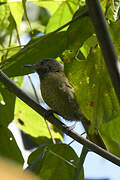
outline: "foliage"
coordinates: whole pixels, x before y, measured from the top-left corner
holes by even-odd
[[[97,39],[91,20],[89,16],[82,16],[82,14],[86,12],[86,5],[84,0],[52,1],[38,1],[28,2],[24,0],[20,1],[0,1],[0,56],[1,58],[0,65],[2,69],[15,83],[21,87],[23,81],[23,76],[33,71],[24,68],[24,64],[33,64],[43,58],[58,58],[64,65],[65,69],[65,73],[75,90],[75,95],[78,103],[85,117],[90,123],[89,129],[85,129],[91,139],[97,144],[96,138],[91,137],[99,137],[104,143],[107,149],[114,154],[120,157],[120,136],[119,132],[120,122],[119,118],[120,114],[120,107],[108,72]],[[63,144],[63,135],[60,130],[50,125],[51,133],[58,144],[53,144],[51,136],[44,119],[36,113],[29,107],[19,100],[13,93],[8,91],[4,85],[0,82],[0,112],[1,116],[0,121],[0,134],[1,140],[0,151],[0,155],[9,158],[23,164],[22,157],[13,136],[7,128],[10,122],[16,120],[19,127],[30,136],[30,138],[40,147],[30,155],[28,162],[29,165],[33,164],[39,156],[40,157],[39,161],[32,170],[34,172],[39,176],[46,180],[55,179],[73,179],[77,163],[79,159],[73,149],[68,145]],[[119,43],[120,43],[118,34],[120,27],[120,0],[102,0],[100,1],[112,39],[118,56],[120,56]],[[31,39],[27,44],[22,46],[19,39],[25,35]],[[72,19],[73,21],[59,30],[59,28]],[[79,179],[84,179],[84,174],[82,169],[82,173]],[[6,147],[8,145],[11,151],[9,153]],[[83,125],[87,125],[85,121]]]

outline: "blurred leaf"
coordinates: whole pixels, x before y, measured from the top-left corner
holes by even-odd
[[[71,20],[73,15],[77,8],[78,2],[77,0],[76,1],[76,2],[65,1],[61,3],[59,7],[50,19],[47,25],[46,29],[46,33],[47,33],[51,32],[55,30],[66,23]],[[62,30],[64,30],[63,28]]]
[[[18,124],[18,125],[21,129],[32,137],[34,138],[34,142],[36,142],[38,144],[44,143],[51,142],[51,137],[46,124],[45,121],[42,116],[41,116],[24,103],[20,100],[17,97],[16,101],[15,110],[15,121],[16,119],[19,123],[19,119],[22,120],[23,124]],[[51,131],[54,138],[60,140],[58,141],[63,141],[63,138],[60,132],[56,127],[55,129],[51,123],[50,125]]]
[[[76,167],[78,160],[78,158],[74,150],[69,146],[65,144],[56,144],[52,145],[48,145],[47,148],[48,148],[46,152],[38,165],[39,171],[37,171],[37,175],[40,175],[40,177],[46,180],[53,180],[51,179],[57,180],[61,179],[66,180],[66,179],[73,180],[74,178]],[[38,149],[30,155],[28,162],[30,164],[34,162],[40,155],[44,150],[46,148],[44,147]],[[83,172],[79,180],[83,180],[84,179]],[[34,173],[34,168],[33,171]]]
[[[22,2],[18,2],[14,1],[15,2],[9,2],[9,5],[11,13],[17,25],[18,31],[20,31],[20,26],[23,14],[23,10],[24,12]]]
[[[0,6],[6,4],[8,2],[0,2]]]
[[[1,126],[1,123],[0,125],[0,156],[5,157],[18,162],[18,163],[23,164],[24,161],[23,160],[22,155],[17,145],[11,132],[6,128]]]
[[[8,28],[9,23],[8,19],[10,12],[8,5],[9,4],[3,4],[5,5],[1,5],[0,8],[0,44],[4,43],[3,42],[4,37],[4,33],[1,32],[5,31],[3,32],[7,31],[7,26]]]
[[[45,8],[50,12],[50,15],[53,15],[57,9],[58,9],[60,5],[64,0],[58,1],[48,1],[50,0],[46,1],[48,0],[44,1],[39,1],[41,0],[37,1],[35,1],[37,2],[33,1],[35,4]]]

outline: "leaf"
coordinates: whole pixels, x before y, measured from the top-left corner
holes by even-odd
[[[104,130],[104,126],[105,126],[107,130],[107,123],[117,118],[116,122],[119,118],[120,114],[120,109],[119,104],[112,85],[110,78],[108,73],[102,56],[99,48],[95,48],[91,50],[91,52],[87,58],[87,60],[74,60],[70,62],[66,61],[65,64],[65,71],[68,77],[68,78],[75,89],[75,93],[78,103],[80,106],[81,110],[83,113],[87,118],[87,119],[91,121],[91,126],[89,130],[89,136],[91,133],[91,135],[98,132],[102,132],[101,129]],[[108,149],[111,150],[110,148],[111,144],[105,140],[104,142]],[[114,128],[116,129],[118,125],[114,123]],[[118,145],[120,141],[116,140],[118,144],[116,145]],[[108,131],[106,131],[107,137],[108,135]],[[119,148],[115,150],[119,152]],[[102,136],[102,133],[99,134]]]
[[[70,25],[67,31],[68,35],[68,39],[69,49],[73,49],[80,48],[80,47],[84,41],[88,39],[94,32],[94,28],[91,22],[91,19],[87,16],[84,17],[81,17],[75,21],[75,22]],[[74,14],[73,19],[81,15],[82,16],[82,14],[86,12],[87,8],[85,7],[80,7],[80,9]],[[85,28],[88,27],[90,28]]]
[[[115,154],[116,156],[120,157],[120,135],[119,131],[120,123],[120,119],[118,115],[116,118],[112,119],[112,120],[105,123],[101,125],[101,127],[99,129],[101,135],[104,141],[104,142],[111,153]]]
[[[50,15],[53,15],[57,9],[58,9],[60,5],[63,1],[64,0],[58,1],[49,1],[45,0],[47,1],[35,1],[37,2],[33,1],[35,4],[45,8],[49,11]]]
[[[77,2],[76,2],[64,1],[66,2],[62,2],[59,7],[50,19],[47,25],[46,29],[46,33],[47,33],[51,32],[55,30],[69,21],[70,21],[73,15],[77,8]],[[62,30],[64,30],[63,28]]]
[[[3,68],[4,72],[8,74],[6,75],[13,76],[18,76],[26,74],[31,72],[33,71],[24,68],[24,65],[27,64],[31,64],[35,63],[41,59],[46,58],[55,58],[61,55],[64,50],[71,47],[80,47],[83,42],[93,34],[94,30],[90,20],[88,17],[83,17],[85,18],[81,18],[73,23],[69,28],[68,31],[53,33],[39,37],[35,38],[28,43],[23,49],[7,60],[9,63],[6,64]],[[89,31],[84,27],[86,27],[86,23],[90,28]],[[86,10],[86,8],[84,8],[79,12]],[[56,45],[57,43],[57,47]]]
[[[0,32],[1,32],[6,29],[7,29],[7,28],[9,24],[8,18],[9,16],[10,11],[9,10],[8,4],[3,4],[5,5],[1,5],[0,8]],[[2,37],[1,36],[1,38],[2,38]]]
[[[87,58],[90,52],[91,48],[95,47],[98,43],[97,40],[96,36],[94,34],[86,40],[80,49],[80,50],[87,60]]]
[[[0,6],[6,4],[8,2],[0,2]]]
[[[112,39],[113,43],[115,47],[116,53],[117,51],[118,58],[120,58],[120,37],[118,35],[120,27],[120,20],[119,20],[115,22],[111,22],[108,27],[109,27],[109,29]]]
[[[0,91],[2,98],[0,102],[0,125],[5,126],[3,127],[7,127],[12,120],[13,122],[14,116],[15,100],[16,96],[14,94],[7,90],[5,86],[0,82]],[[19,77],[12,79],[14,83],[20,86],[21,86],[21,84],[23,79],[22,77]]]
[[[16,101],[15,110],[15,120],[17,120],[19,122],[20,119],[22,121],[22,125],[20,124],[17,125],[21,128],[21,129],[35,139],[32,140],[38,144],[44,143],[51,142],[51,136],[49,132],[46,124],[45,121],[42,116],[41,116],[20,100],[17,97]],[[53,127],[54,126],[50,124],[50,126],[53,137],[59,141],[63,141],[63,138],[59,130],[58,129]]]
[[[67,41],[66,32],[58,32],[60,33],[53,34],[46,36],[46,35],[44,36],[35,38],[35,39],[28,43],[28,45],[24,48],[9,59],[7,60],[10,62],[5,65],[3,69],[5,73],[10,76],[20,76],[28,73],[29,72],[33,72],[24,67],[24,65],[27,64],[31,64],[35,63],[41,59],[51,57],[51,58],[55,58],[59,56],[63,50],[65,50],[67,43]],[[57,47],[56,45],[57,43]]]
[[[52,179],[57,180],[61,179],[66,180],[66,179],[73,180],[74,178],[76,167],[78,159],[77,155],[76,154],[73,149],[69,146],[64,144],[56,144],[52,145],[48,145],[47,147],[48,149],[44,155],[42,160],[40,162],[38,168],[39,166],[39,172],[38,170],[37,175],[40,175],[41,178],[46,180],[50,180]],[[43,147],[38,149],[30,155],[28,162],[30,164],[32,163],[38,158],[45,148],[46,147]],[[83,180],[83,172],[79,180]],[[33,171],[34,173],[34,170]]]
[[[9,5],[11,13],[17,25],[18,31],[20,31],[20,26],[23,14],[24,9],[23,11],[23,9],[22,2],[17,2],[13,1],[15,2],[9,2]]]
[[[11,132],[6,128],[2,126],[0,126],[0,156],[16,161],[21,164],[23,164],[24,160],[23,161],[22,155],[17,145]]]
[[[0,92],[3,98],[1,102],[0,100],[0,125],[4,125],[2,126],[7,127],[10,122],[14,119],[14,113],[15,99],[15,95],[7,90],[4,86],[4,84],[3,86],[0,82]]]

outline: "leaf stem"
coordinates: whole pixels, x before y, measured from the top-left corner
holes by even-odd
[[[80,177],[83,167],[84,162],[88,152],[88,148],[85,147],[87,146],[83,146],[81,154],[79,160],[78,165],[76,171],[74,180],[79,180],[80,178]]]

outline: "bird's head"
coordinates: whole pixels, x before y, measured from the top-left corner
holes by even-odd
[[[64,70],[64,65],[59,62],[56,60],[49,58],[45,58],[47,59],[43,59],[36,63],[37,64],[31,65],[26,65],[23,67],[31,68],[33,69],[38,73],[40,77],[46,74],[46,73],[55,72],[63,72]]]

